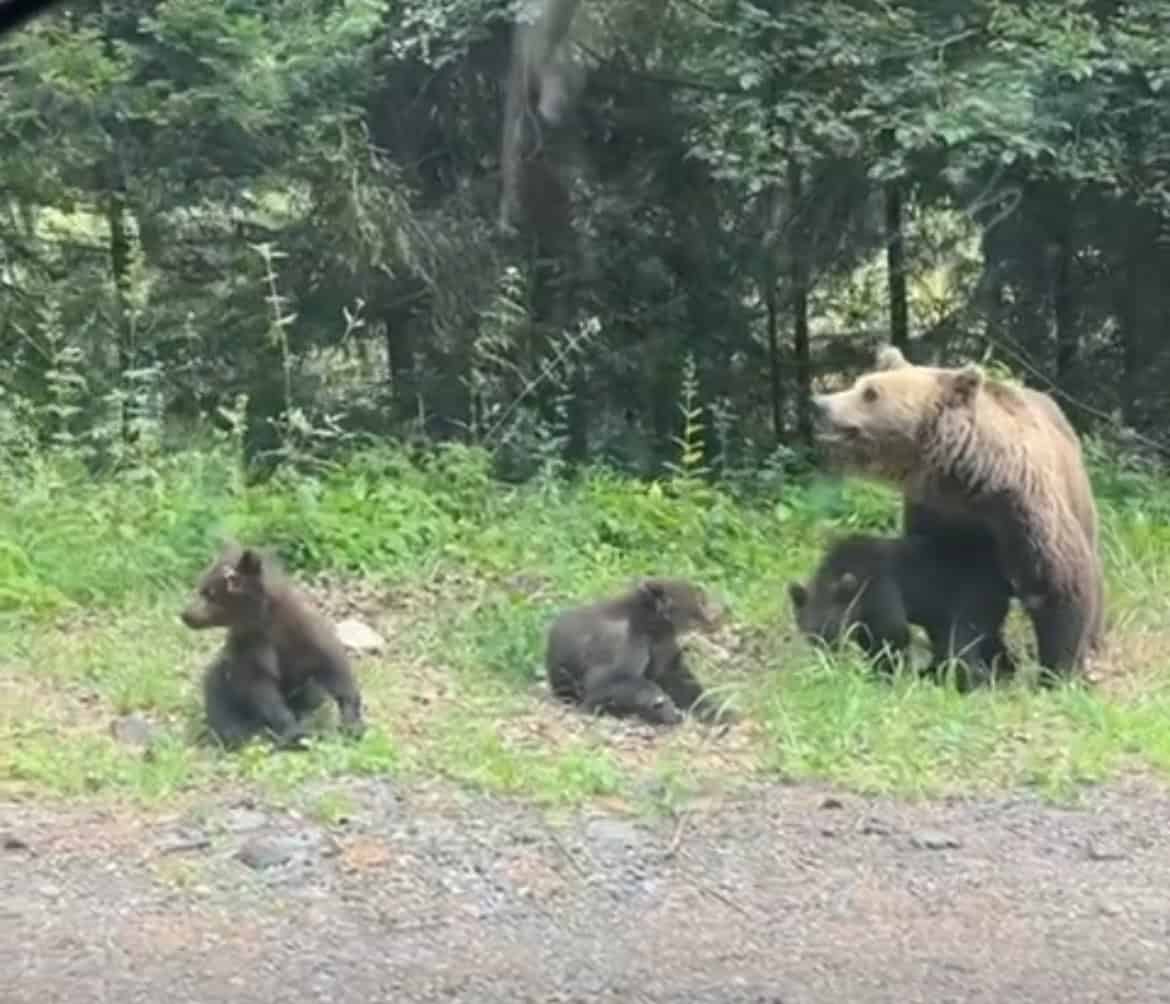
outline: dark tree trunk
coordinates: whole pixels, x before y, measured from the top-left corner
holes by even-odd
[[[793,342],[798,392],[797,403],[797,431],[802,442],[812,446],[813,436],[811,409],[811,375],[808,312],[808,263],[805,251],[801,217],[805,215],[803,203],[803,179],[801,166],[793,156],[788,161],[789,196],[794,220],[789,244],[791,255],[791,299],[793,323]]]
[[[1073,250],[1071,235],[1068,228],[1064,227],[1058,239],[1053,280],[1053,307],[1056,342],[1056,371],[1058,383],[1063,386],[1076,362],[1078,350],[1078,338],[1075,326],[1071,282]]]
[[[114,286],[117,336],[116,365],[120,381],[134,365],[133,328],[129,310],[129,240],[126,230],[124,193],[119,185],[110,192],[107,202],[107,220],[109,228],[109,244],[111,271]],[[124,400],[121,407],[120,425],[123,441],[130,442],[133,438],[130,422],[129,403]]]
[[[1148,251],[1138,236],[1140,229],[1135,219],[1130,229],[1130,236],[1125,245],[1120,311],[1120,323],[1123,346],[1123,361],[1122,384],[1120,389],[1122,418],[1126,425],[1135,426],[1139,421],[1140,368],[1142,363],[1141,302],[1141,280],[1140,257]]]
[[[565,458],[570,465],[585,464],[588,459],[589,444],[590,390],[588,377],[587,356],[575,342],[580,334],[573,322],[577,317],[576,305],[580,299],[579,266],[583,257],[578,255],[572,263],[573,267],[563,271],[559,282],[553,357],[563,360],[555,365],[567,378],[564,382],[569,393],[566,411],[567,439],[565,446]],[[573,340],[571,347],[568,340]]]
[[[285,410],[283,371],[279,353],[267,348],[256,357],[251,377],[247,380],[248,396],[245,412],[245,426],[242,445],[248,480],[253,483],[263,481],[276,470],[279,464],[279,451],[282,445],[281,437],[274,423]]]
[[[572,362],[571,393],[568,409],[568,431],[567,458],[571,464],[583,464],[588,460],[589,450],[589,401],[590,397],[588,377],[585,360],[578,358]]]
[[[783,202],[783,193],[779,184],[771,184],[764,204],[767,217],[764,221],[764,292],[769,360],[770,392],[773,429],[776,445],[782,444],[785,439],[783,364],[779,333],[779,308],[777,294],[780,214]],[[772,61],[773,70],[769,75],[767,89],[768,104],[774,111],[778,106],[783,84],[778,64]],[[781,124],[774,115],[770,127],[777,130]],[[767,45],[770,50],[775,43],[775,38],[767,37]]]
[[[771,267],[771,259],[774,252],[770,251],[764,294],[767,316],[767,331],[769,358],[771,408],[774,436],[777,444],[783,443],[785,434],[783,404],[782,364],[778,328],[778,313],[775,270]]]
[[[891,343],[903,352],[907,351],[909,339],[908,303],[903,230],[903,212],[901,188],[897,182],[890,182],[885,188],[885,207],[886,249]]]
[[[1146,320],[1143,295],[1146,278],[1145,258],[1155,258],[1158,228],[1131,195],[1117,216],[1125,229],[1120,242],[1124,254],[1122,300],[1120,314],[1123,344],[1123,368],[1121,394],[1121,409],[1124,422],[1131,427],[1139,427],[1146,417],[1142,399],[1146,385],[1141,371],[1147,355]],[[1128,123],[1127,158],[1136,189],[1145,186],[1143,134],[1139,122]]]
[[[392,285],[386,293],[386,301],[379,312],[384,325],[384,339],[387,356],[386,384],[388,388],[391,413],[390,424],[409,423],[416,417],[419,409],[418,395],[420,390],[416,360],[414,328],[417,323],[420,300],[426,303],[422,289],[404,290],[403,285]]]

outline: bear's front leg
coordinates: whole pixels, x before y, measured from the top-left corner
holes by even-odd
[[[1066,678],[1082,668],[1089,649],[1092,615],[1091,604],[1083,597],[1072,597],[1050,594],[1046,596],[1029,596],[1024,603],[1033,625],[1037,646],[1038,661],[1043,668],[1051,672],[1042,675],[1042,684],[1047,685],[1055,684],[1054,673]]]

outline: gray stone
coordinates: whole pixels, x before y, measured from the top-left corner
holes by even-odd
[[[359,654],[379,652],[385,648],[385,640],[365,623],[355,618],[347,618],[336,625],[336,630],[341,641],[346,647]]]
[[[959,839],[943,831],[925,830],[915,833],[911,838],[912,845],[920,849],[931,850],[956,849],[962,845]]]
[[[193,850],[207,849],[210,845],[210,840],[202,830],[191,828],[177,830],[168,834],[160,840],[157,846],[160,853],[167,854],[180,853]]]
[[[258,837],[249,840],[242,845],[236,855],[241,862],[254,870],[260,871],[287,863],[303,849],[303,843],[297,840],[283,837]]]
[[[5,832],[0,835],[0,846],[6,851],[30,851],[31,849],[26,841],[22,838],[11,832]]]
[[[1091,840],[1086,847],[1086,852],[1089,859],[1095,861],[1114,861],[1126,859],[1128,855],[1119,847],[1107,840]]]
[[[114,738],[125,745],[133,746],[143,749],[150,749],[158,739],[154,725],[144,717],[135,713],[114,720],[111,724],[110,730]]]
[[[634,824],[619,819],[608,817],[600,817],[592,820],[587,824],[586,833],[588,839],[601,843],[618,844],[628,847],[637,846],[642,840],[642,835]]]

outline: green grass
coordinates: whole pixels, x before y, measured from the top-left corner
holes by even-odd
[[[163,800],[220,786],[253,783],[290,792],[306,781],[351,775],[437,776],[564,806],[595,797],[666,806],[698,791],[760,777],[828,780],[854,789],[921,795],[1027,785],[1058,798],[1129,769],[1170,772],[1170,668],[1167,657],[1170,490],[1147,475],[1096,466],[1110,584],[1111,649],[1101,684],[1042,692],[1021,684],[965,697],[912,679],[876,683],[849,657],[827,662],[795,636],[784,585],[809,573],[827,536],[847,526],[890,532],[899,519],[894,495],[869,486],[815,481],[767,498],[687,478],[647,485],[597,470],[568,483],[549,478],[512,488],[493,481],[483,454],[455,447],[418,462],[388,451],[364,453],[322,476],[289,476],[245,490],[228,456],[211,451],[183,454],[133,477],[93,479],[64,463],[38,462],[0,479],[0,792]],[[199,671],[220,638],[185,630],[176,617],[192,580],[224,532],[275,546],[330,610],[354,602],[390,642],[386,654],[358,662],[371,728],[361,743],[347,743],[327,729],[308,754],[275,754],[259,743],[232,757],[200,746]],[[743,723],[721,737],[695,724],[660,734],[554,709],[538,692],[543,632],[555,610],[652,572],[693,576],[730,605],[732,620],[718,636],[691,645],[699,673],[744,712]],[[157,724],[158,741],[148,755],[111,737],[111,720],[138,711]],[[313,810],[328,819],[348,810],[327,800]],[[1016,613],[1011,627],[1017,645],[1028,641],[1026,626]]]

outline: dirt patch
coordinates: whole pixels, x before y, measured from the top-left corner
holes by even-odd
[[[699,773],[719,769],[749,774],[755,769],[758,754],[756,744],[761,731],[755,722],[744,720],[729,728],[703,726],[695,723],[674,729],[659,729],[637,721],[585,715],[552,699],[544,687],[533,687],[530,693],[529,709],[498,722],[497,734],[506,741],[522,748],[551,750],[564,749],[576,744],[585,743],[603,748],[625,766],[641,768],[652,766],[666,756],[676,756]]]
[[[13,672],[0,668],[0,730],[12,735],[26,734],[28,729],[49,730],[79,734],[97,735],[108,731],[111,713],[107,703],[95,689],[82,683],[63,681],[51,682],[30,677],[27,673]],[[29,721],[28,708],[35,712],[35,721]],[[46,700],[46,688],[51,690],[51,700]]]
[[[602,746],[625,767],[644,768],[659,762],[663,755],[678,755],[697,773],[734,770],[751,774],[757,763],[753,745],[760,731],[754,722],[744,721],[729,730],[695,726],[665,731],[637,722],[587,716],[552,699],[544,683],[539,681],[520,696],[501,687],[497,695],[507,708],[495,717],[494,732],[504,744],[519,749],[555,752],[584,744]],[[333,619],[356,616],[390,639],[417,633],[419,622],[441,622],[447,610],[472,607],[480,597],[502,588],[531,599],[548,589],[548,581],[534,574],[500,576],[496,582],[447,575],[423,585],[390,588],[367,581],[333,577],[314,580],[314,597]],[[492,698],[490,683],[469,693],[467,681],[459,681],[448,668],[393,650],[385,660],[359,660],[358,671],[370,692],[371,708],[387,710],[394,735],[424,744],[454,712]],[[722,667],[744,664],[738,656],[752,646],[734,626],[726,626],[709,636],[696,635],[685,640],[700,676],[708,682],[735,691],[748,679],[749,671],[725,672]]]
[[[397,623],[412,623],[443,620],[453,609],[473,609],[481,598],[510,595],[534,601],[551,592],[550,579],[537,573],[518,573],[496,576],[463,574],[450,570],[432,574],[429,579],[404,585],[387,585],[372,579],[332,574],[321,574],[308,581],[306,587],[322,610],[335,619],[354,616],[369,620],[375,626],[391,628]]]

